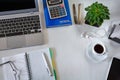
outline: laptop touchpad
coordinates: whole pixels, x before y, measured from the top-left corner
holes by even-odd
[[[22,36],[18,36],[8,37],[7,40],[7,47],[10,48],[15,48],[22,47],[26,46],[25,36],[23,34]]]

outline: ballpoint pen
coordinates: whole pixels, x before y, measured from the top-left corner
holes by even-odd
[[[49,64],[47,60],[47,58],[45,54],[46,53],[42,53],[43,60],[45,64],[46,69],[47,69],[49,76],[52,76],[52,72],[50,68]]]

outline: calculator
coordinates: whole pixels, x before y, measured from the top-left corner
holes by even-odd
[[[63,17],[67,16],[67,14],[66,9],[64,4],[64,0],[48,0],[46,1],[47,3],[48,10],[50,18],[50,19],[54,19]]]

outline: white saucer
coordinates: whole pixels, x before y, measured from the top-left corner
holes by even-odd
[[[108,55],[107,54],[106,52],[104,55],[98,55],[100,56],[92,54],[89,47],[90,45],[87,47],[86,54],[86,55],[92,62],[97,63],[102,61],[106,59]]]

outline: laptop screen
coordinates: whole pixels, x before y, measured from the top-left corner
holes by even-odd
[[[0,12],[7,11],[19,10],[26,9],[35,8],[35,1],[33,0],[0,0]]]
[[[0,16],[5,15],[17,14],[24,13],[34,12],[39,11],[38,6],[38,0],[0,0]]]

